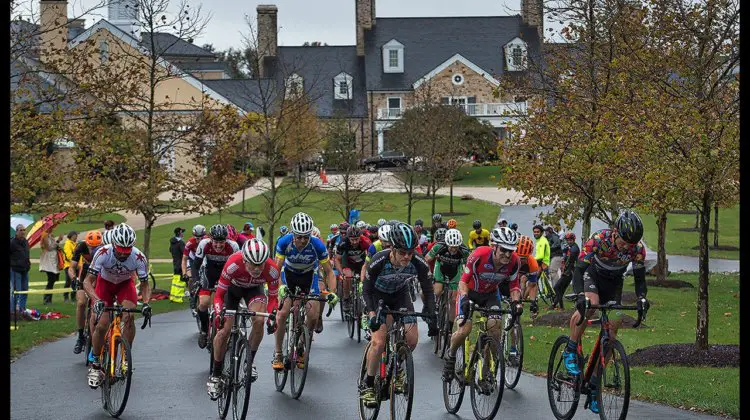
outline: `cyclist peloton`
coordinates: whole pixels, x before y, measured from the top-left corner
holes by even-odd
[[[433,286],[436,299],[440,297],[443,292],[444,285],[448,283],[449,287],[448,296],[449,302],[455,302],[455,296],[464,266],[470,253],[469,249],[463,242],[463,238],[460,232],[456,229],[449,229],[445,235],[444,242],[439,242],[430,250],[425,259],[429,263],[434,261],[434,268],[433,272],[435,281]],[[454,320],[455,316],[455,305],[449,305],[449,317],[451,324]]]
[[[444,381],[449,382],[454,375],[456,356],[456,351],[469,335],[472,328],[471,319],[469,318],[471,301],[483,307],[501,309],[501,292],[509,295],[511,299],[510,309],[519,315],[522,310],[520,302],[520,290],[518,276],[520,261],[518,256],[515,252],[518,241],[518,236],[516,232],[506,227],[492,229],[491,236],[491,247],[477,247],[468,258],[458,287],[456,323],[458,328],[451,336],[449,354],[446,360],[442,377]],[[487,325],[488,333],[500,342],[502,324],[500,315],[489,315]]]
[[[85,344],[84,337],[84,333],[86,309],[86,305],[88,298],[84,290],[81,281],[82,274],[87,273],[92,259],[98,249],[102,244],[103,239],[101,231],[95,230],[87,232],[84,240],[77,245],[73,252],[73,256],[68,271],[69,277],[75,280],[72,283],[72,290],[76,291],[76,320],[78,328],[78,337],[74,346],[74,354],[80,354]]]
[[[473,229],[469,235],[469,249],[472,250],[477,247],[482,246],[489,246],[490,234],[488,230],[482,228],[481,220],[474,220],[473,225]]]
[[[576,308],[587,308],[588,303],[595,305],[612,301],[620,304],[625,270],[632,261],[638,308],[647,311],[650,305],[646,298],[647,290],[644,261],[646,256],[645,247],[641,241],[643,234],[643,224],[639,216],[631,210],[626,210],[616,218],[614,229],[602,229],[593,234],[589,240],[584,243],[574,269],[573,278],[574,291],[577,295]],[[575,376],[581,374],[577,361],[577,345],[586,328],[586,322],[576,325],[580,318],[579,312],[575,310],[570,321],[570,338],[563,355],[568,373]],[[598,389],[591,392],[589,409],[595,413],[599,412],[597,397]],[[610,323],[610,340],[616,340],[616,333],[621,323],[620,319]],[[587,320],[593,315],[594,310],[587,310],[585,316]],[[599,382],[592,377],[590,383],[595,384]]]
[[[245,300],[248,311],[263,312],[272,312],[278,308],[278,293],[280,274],[280,269],[270,257],[270,250],[267,244],[261,240],[253,238],[246,240],[241,251],[233,253],[224,266],[216,290],[213,303],[214,311],[217,315],[215,319],[217,330],[213,343],[214,366],[213,375],[209,376],[207,385],[210,398],[215,401],[219,396],[221,376],[227,343],[233,323],[233,316],[226,316],[223,320],[218,317],[223,309],[237,310],[241,299]],[[252,365],[251,378],[253,382],[257,379],[257,370],[255,366],[254,359],[263,337],[263,317],[256,316],[252,318],[252,328],[248,338],[250,357],[248,361]],[[264,285],[268,285],[268,299],[264,290]],[[266,322],[270,329],[270,317]],[[275,332],[269,329],[268,334]]]
[[[342,240],[337,246],[334,261],[335,266],[342,280],[342,292],[343,290],[342,304],[345,311],[349,309],[350,301],[349,303],[351,283],[354,273],[361,273],[362,268],[365,263],[366,254],[371,245],[370,239],[366,236],[355,226],[350,226],[346,233],[346,240]]]
[[[201,240],[205,237],[206,231],[204,225],[196,224],[192,230],[193,236],[187,241],[183,252],[182,265],[182,273],[187,278],[188,290],[192,290],[192,272],[191,265],[195,258],[195,251]],[[191,293],[190,304],[190,308],[193,312],[195,314],[197,295],[193,297]]]
[[[313,220],[307,213],[299,212],[292,217],[290,225],[291,234],[283,236],[276,244],[276,264],[282,268],[282,281],[285,287],[290,291],[297,287],[300,293],[320,294],[319,285],[316,279],[317,263],[322,266],[327,278],[328,299],[329,305],[335,305],[338,299],[334,291],[336,287],[336,282],[325,245],[319,238],[310,237],[314,227]],[[287,317],[293,302],[285,296],[277,315],[277,329],[275,333],[275,350],[272,366],[274,370],[281,370],[284,366],[282,358],[282,347],[286,326]],[[308,315],[306,319],[307,327],[311,330],[322,331],[322,303],[317,301],[309,301]]]
[[[104,307],[113,305],[115,298],[123,308],[136,309],[138,294],[131,275],[136,274],[139,281],[140,294],[143,300],[142,315],[147,318],[151,316],[151,308],[149,304],[151,293],[150,284],[148,280],[148,265],[145,255],[134,246],[136,239],[135,233],[129,225],[122,223],[111,230],[112,243],[101,247],[96,251],[83,284],[84,289],[93,302],[93,312],[90,324],[95,325],[92,336],[92,344],[93,360],[87,376],[88,386],[95,390],[104,378],[100,363],[99,356],[110,321],[110,314],[102,312]],[[124,313],[122,318],[124,325],[122,330],[123,336],[133,349],[135,333],[134,319],[132,313]],[[97,315],[100,315],[99,323],[95,323]]]
[[[367,376],[360,390],[360,397],[366,406],[373,407],[377,404],[374,392],[374,379],[386,339],[387,321],[378,319],[375,312],[378,308],[378,303],[381,298],[385,305],[392,310],[415,311],[408,290],[410,278],[416,276],[426,294],[425,311],[429,316],[429,337],[437,334],[434,297],[429,278],[429,269],[423,258],[415,252],[418,240],[416,232],[407,223],[395,223],[389,232],[392,248],[376,253],[367,268],[367,274],[363,281],[363,296],[368,314],[369,329],[371,333],[371,342],[367,356]],[[403,321],[407,325],[405,340],[412,350],[416,347],[419,335],[415,317],[405,317]]]
[[[200,241],[195,252],[195,258],[191,266],[192,276],[200,282],[200,288],[198,294],[198,304],[197,313],[201,326],[198,342],[198,346],[202,349],[206,347],[208,340],[209,308],[212,302],[212,295],[226,262],[232,254],[240,250],[236,242],[228,238],[228,230],[226,226],[221,224],[215,224],[210,229],[209,234],[210,238],[205,238]]]

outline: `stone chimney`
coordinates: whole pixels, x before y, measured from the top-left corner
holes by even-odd
[[[543,20],[544,16],[543,9],[543,0],[521,0],[521,15],[523,23],[536,28],[539,36],[540,43],[543,43],[544,39],[544,31]]]
[[[256,9],[257,15],[257,39],[258,47],[257,54],[259,62],[259,72],[258,77],[267,77],[264,70],[266,58],[275,58],[277,54],[278,41],[277,40],[277,18],[278,10],[275,5],[258,5]]]
[[[56,58],[61,56],[67,47],[68,35],[67,0],[40,0],[40,11],[41,15],[40,22],[40,60],[47,62],[51,62]]]
[[[358,56],[364,56],[365,52],[364,35],[366,30],[372,29],[376,21],[375,4],[376,0],[355,0],[356,28],[356,47]]]

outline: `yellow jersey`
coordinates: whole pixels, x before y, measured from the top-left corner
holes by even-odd
[[[469,235],[469,248],[473,249],[478,246],[489,245],[490,235],[489,230],[481,228],[481,233],[477,234],[476,230],[472,230]]]

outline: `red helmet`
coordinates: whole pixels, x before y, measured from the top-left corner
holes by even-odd
[[[569,232],[565,234],[564,238],[567,240],[576,240],[576,236],[574,232]]]
[[[238,233],[234,227],[230,224],[226,224],[227,232],[227,239],[229,239],[235,242],[238,238]]]

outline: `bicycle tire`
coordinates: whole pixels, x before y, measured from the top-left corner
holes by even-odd
[[[612,342],[612,356],[608,364],[602,369],[600,369],[598,389],[600,390],[597,397],[599,401],[600,410],[599,415],[601,420],[624,420],[627,416],[629,406],[630,388],[629,362],[623,345],[618,341]],[[601,392],[607,389],[611,389],[615,387],[607,383],[606,377],[608,372],[614,371],[613,378],[616,378],[614,385],[621,385],[622,389],[622,408],[618,413],[611,410],[616,400],[608,398],[605,401],[605,395],[612,395],[607,392]],[[611,365],[615,369],[610,369]],[[614,361],[613,365],[609,364]]]
[[[473,369],[474,373],[470,386],[470,393],[472,409],[477,420],[489,420],[494,418],[498,410],[502,400],[504,388],[504,363],[499,345],[490,335],[484,335],[478,340],[480,349],[477,353],[478,356],[475,361],[475,366],[480,365],[478,369]],[[483,386],[486,388],[491,388],[497,392],[494,403],[487,414],[480,413],[479,403],[478,399],[484,392],[479,388]],[[497,354],[498,360],[493,360],[492,349],[497,348]],[[482,384],[478,383],[478,380],[483,381],[494,381],[494,385]],[[496,370],[493,375],[492,368],[493,364]],[[491,380],[489,376],[495,377]],[[499,379],[500,384],[496,383]]]
[[[412,410],[414,389],[414,370],[412,354],[405,342],[396,344],[396,349],[392,354],[392,368],[390,386],[390,403],[391,419],[410,419]],[[405,414],[401,418],[396,411],[397,406],[396,402],[399,395],[405,396],[406,402]],[[405,385],[402,391],[398,392],[396,379],[399,374],[399,370],[404,372],[405,378]]]
[[[90,331],[90,322],[91,308],[87,301],[87,308],[85,321],[84,326],[84,343],[85,343],[83,352],[84,356],[84,361],[86,368],[90,365],[89,361],[88,356],[92,349],[92,345]]]
[[[442,347],[440,354],[440,358],[444,359],[449,350],[452,335],[453,323],[449,320],[450,314],[450,299],[447,300],[449,301],[444,304],[446,308],[445,313],[444,326],[440,333],[443,335],[442,342],[443,340]]]
[[[355,317],[356,309],[356,295],[350,291],[349,308],[348,312],[345,318],[347,322],[348,335],[350,339],[353,339],[354,335],[355,324],[356,316]]]
[[[356,315],[355,322],[357,333],[357,343],[361,343],[362,333],[361,323],[363,310],[362,300],[361,296],[357,295],[355,302],[355,313]]]
[[[565,365],[562,354],[568,342],[568,336],[563,335],[558,337],[552,347],[548,364],[547,373],[547,384],[548,398],[552,412],[556,419],[561,420],[568,420],[572,419],[578,407],[580,396],[580,375],[575,378],[571,383],[563,383],[562,378],[567,376]],[[562,405],[558,406],[557,401],[561,399],[560,395],[563,389],[571,389],[573,393],[572,400],[564,402],[570,403],[570,407],[566,407]],[[560,369],[564,370],[561,373]]]
[[[236,341],[234,354],[237,358],[237,362],[234,370],[233,393],[233,419],[245,420],[249,406],[252,383],[251,375],[252,373],[252,364],[250,350],[246,340],[241,339]]]
[[[523,340],[523,331],[520,322],[516,319],[516,323],[510,331],[503,331],[503,347],[505,366],[505,384],[506,388],[511,389],[515,388],[520,378],[523,364],[523,349],[524,345]],[[516,348],[517,354],[515,364],[510,355],[511,343],[511,338],[509,334],[515,334],[516,340]]]
[[[460,408],[465,394],[465,371],[466,373],[465,364],[466,366],[465,360],[466,356],[465,351],[465,343],[464,341],[457,350],[456,364],[454,369],[456,373],[450,382],[442,381],[443,395],[444,405],[449,414],[456,414]],[[455,396],[455,400],[450,397]]]
[[[151,271],[148,272],[150,273],[148,273],[152,283],[152,291],[156,289],[156,281],[155,277]]]
[[[232,355],[235,342],[235,338],[230,336],[225,352],[224,362],[221,375],[220,395],[217,401],[218,414],[220,419],[225,419],[229,411],[229,408],[232,397],[234,362]]]
[[[115,338],[115,353],[114,357],[110,357],[109,352],[109,345],[105,341],[105,357],[103,365],[105,374],[105,378],[102,384],[102,396],[105,409],[112,417],[117,418],[124,412],[128,400],[132,379],[132,355],[130,347],[127,341],[121,336]],[[113,397],[113,385],[124,380],[124,388],[121,399],[117,402]],[[113,358],[116,364],[114,377],[110,376],[110,371]],[[122,374],[122,356],[127,364],[126,372]],[[118,362],[118,356],[120,356],[120,362]],[[119,374],[118,367],[120,368]]]
[[[438,297],[437,307],[438,309],[437,324],[437,328],[439,332],[433,339],[433,353],[438,355],[438,352],[441,348],[442,334],[444,326],[445,320],[445,315],[444,298],[445,292]]]
[[[341,279],[337,279],[337,295],[343,297],[343,283]],[[343,322],[346,321],[343,305],[339,304],[341,321]]]
[[[379,413],[381,400],[379,391],[376,387],[375,391],[377,403],[377,406],[373,408],[366,407],[362,401],[358,396],[359,415],[361,420],[373,420],[377,419]],[[360,372],[357,384],[359,390],[363,385],[367,375],[367,367],[368,363],[367,356],[372,342],[368,342],[365,349],[360,367]],[[375,375],[379,375],[379,371],[378,373]],[[378,382],[376,379],[376,385]]]
[[[214,319],[213,321],[214,314],[212,312],[209,316],[208,333],[206,348],[209,354],[209,374],[213,373],[214,358],[213,355],[213,344],[216,333],[215,329],[213,326]]]
[[[310,331],[307,326],[303,324],[295,337],[296,350],[293,354],[295,360],[291,360],[291,394],[294,399],[299,399],[303,391],[309,366],[309,362],[311,339]],[[298,366],[297,360],[301,344],[303,353],[302,357],[304,365],[301,369]]]
[[[274,380],[277,392],[282,392],[286,384],[289,373],[287,367],[290,351],[290,338],[292,331],[292,312],[290,311],[287,317],[286,324],[286,329],[282,345],[282,360],[284,364],[284,368],[280,370],[274,370]]]

